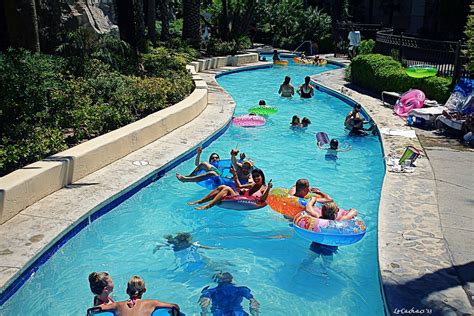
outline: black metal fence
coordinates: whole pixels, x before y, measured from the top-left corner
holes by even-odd
[[[377,32],[384,29],[382,24],[365,24],[344,22],[338,24],[335,33],[333,34],[335,57],[340,57],[347,56],[349,44],[348,35],[351,30],[360,31],[362,39],[376,39]]]
[[[461,41],[456,42],[448,41],[436,41],[407,36],[402,33],[398,35],[393,33],[391,29],[379,30],[376,35],[376,43],[375,52],[392,56],[398,59],[403,65],[407,66],[420,64],[433,66],[437,68],[439,75],[453,77],[453,82],[457,82],[460,77],[472,77],[473,73],[466,69],[465,66],[468,62],[468,58],[463,53],[464,48]]]

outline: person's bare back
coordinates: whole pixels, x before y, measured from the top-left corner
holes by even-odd
[[[171,304],[162,302],[157,300],[145,300],[137,299],[135,300],[130,300],[119,302],[114,303],[107,306],[103,306],[101,310],[114,310],[117,316],[150,316],[153,311],[157,308],[167,308],[178,307],[174,304]],[[177,311],[176,310],[176,315],[179,315]]]

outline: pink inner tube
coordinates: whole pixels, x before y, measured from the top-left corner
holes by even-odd
[[[252,197],[238,196],[235,196],[231,197],[225,197],[218,205],[219,207],[227,209],[239,210],[242,211],[249,210],[253,210],[265,207],[267,205],[266,202],[263,202],[258,199]]]
[[[256,115],[242,115],[240,116],[234,117],[232,120],[233,124],[245,127],[250,127],[261,126],[265,124],[266,120],[264,117]]]
[[[394,110],[397,115],[404,117],[408,116],[408,112],[413,109],[422,108],[426,99],[425,94],[420,90],[414,89],[408,91],[402,95],[394,106]]]

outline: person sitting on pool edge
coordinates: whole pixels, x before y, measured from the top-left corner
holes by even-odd
[[[171,315],[179,315],[179,306],[176,304],[168,303],[157,300],[142,300],[142,296],[146,291],[145,283],[143,279],[138,276],[133,276],[128,282],[126,291],[130,298],[127,301],[117,302],[105,305],[101,305],[100,307],[102,311],[114,311],[117,316],[149,316],[156,308],[168,308],[172,309]]]
[[[287,76],[285,76],[284,81],[280,86],[278,93],[283,97],[292,97],[294,94],[294,89],[293,85],[290,84],[291,77]]]
[[[314,89],[310,83],[311,78],[308,76],[305,77],[305,82],[301,85],[299,87],[297,91],[301,98],[311,98],[314,94]]]
[[[353,109],[353,110],[349,112],[346,116],[344,124],[346,129],[350,130],[350,134],[357,135],[367,135],[367,132],[374,134],[376,129],[376,124],[372,120],[366,121],[360,115],[361,108],[361,104],[356,104]],[[367,129],[364,128],[364,124],[372,122],[371,126]]]
[[[259,169],[253,169],[252,174],[253,181],[254,182],[242,185],[239,180],[235,170],[231,167],[231,173],[233,174],[236,185],[235,191],[231,186],[222,185],[217,188],[201,199],[193,202],[188,202],[189,205],[199,204],[210,201],[207,204],[196,208],[198,210],[203,210],[211,208],[220,202],[223,198],[241,195],[245,197],[257,200],[263,203],[267,200],[268,195],[273,185],[271,179],[267,185],[265,185],[265,177],[263,171]]]
[[[91,272],[88,278],[90,286],[91,291],[94,295],[93,305],[96,306],[106,304],[114,303],[114,301],[109,294],[113,292],[114,286],[113,281],[110,275],[106,272]]]
[[[201,295],[199,302],[202,310],[200,316],[206,316],[210,304],[212,303],[211,313],[216,316],[222,316],[226,315],[233,316],[248,316],[248,313],[244,311],[241,305],[243,298],[249,299],[249,311],[252,316],[258,316],[260,304],[251,293],[251,291],[248,287],[242,286],[236,286],[233,282],[233,277],[231,273],[227,272],[215,273],[212,280],[218,284],[215,288],[206,287],[201,291]]]

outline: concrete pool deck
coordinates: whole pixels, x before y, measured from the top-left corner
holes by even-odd
[[[224,127],[231,117],[235,106],[233,100],[214,80],[215,74],[233,69],[246,67],[227,67],[198,73],[208,84],[208,106],[196,119],[152,143],[103,168],[56,192],[27,208],[10,220],[0,226],[0,289],[2,290],[52,243],[67,231],[72,224],[119,195],[123,188],[134,186],[157,169],[165,167],[178,157],[182,156]],[[409,314],[411,307],[428,315],[428,309],[434,314],[472,314],[472,309],[455,271],[442,229],[436,190],[436,177],[428,160],[420,159],[415,173],[410,175],[386,173],[379,212],[379,251],[380,271],[390,314],[403,314],[404,308]],[[381,127],[408,129],[402,120],[394,118],[389,109],[380,106],[380,101],[351,90],[351,98],[361,103],[367,111]],[[337,91],[346,83],[343,79],[343,69],[312,76],[317,82]],[[406,145],[421,147],[417,139],[392,138],[382,135],[385,153],[401,153]]]
[[[465,177],[456,176],[456,171],[462,175],[459,158],[451,155],[448,159],[446,152],[441,153],[422,146],[417,138],[390,136],[381,135],[385,155],[392,154],[401,155],[407,145],[425,149],[424,157],[418,159],[416,171],[412,174],[386,172],[384,180],[379,208],[378,243],[381,280],[387,304],[388,312],[394,314],[472,315],[474,311],[470,302],[472,295],[474,253],[472,249],[473,216],[472,201],[467,200],[473,185],[472,168],[473,156],[463,156],[464,168],[471,168],[471,172]],[[379,128],[386,127],[393,129],[412,130],[403,120],[394,115],[392,110],[383,106],[380,100],[351,89],[344,77],[344,68],[311,76],[316,82],[339,92],[344,87],[344,94],[361,104],[377,124]],[[440,186],[443,177],[452,181],[450,189]],[[457,219],[451,218],[449,204],[458,209],[451,214],[464,216]],[[458,165],[454,168],[449,160],[458,161]],[[452,186],[454,182],[458,192],[454,195]],[[458,221],[465,221],[465,225],[459,225]],[[447,168],[454,172],[446,172]],[[339,62],[346,63],[342,58]],[[444,199],[445,195],[451,198]]]

